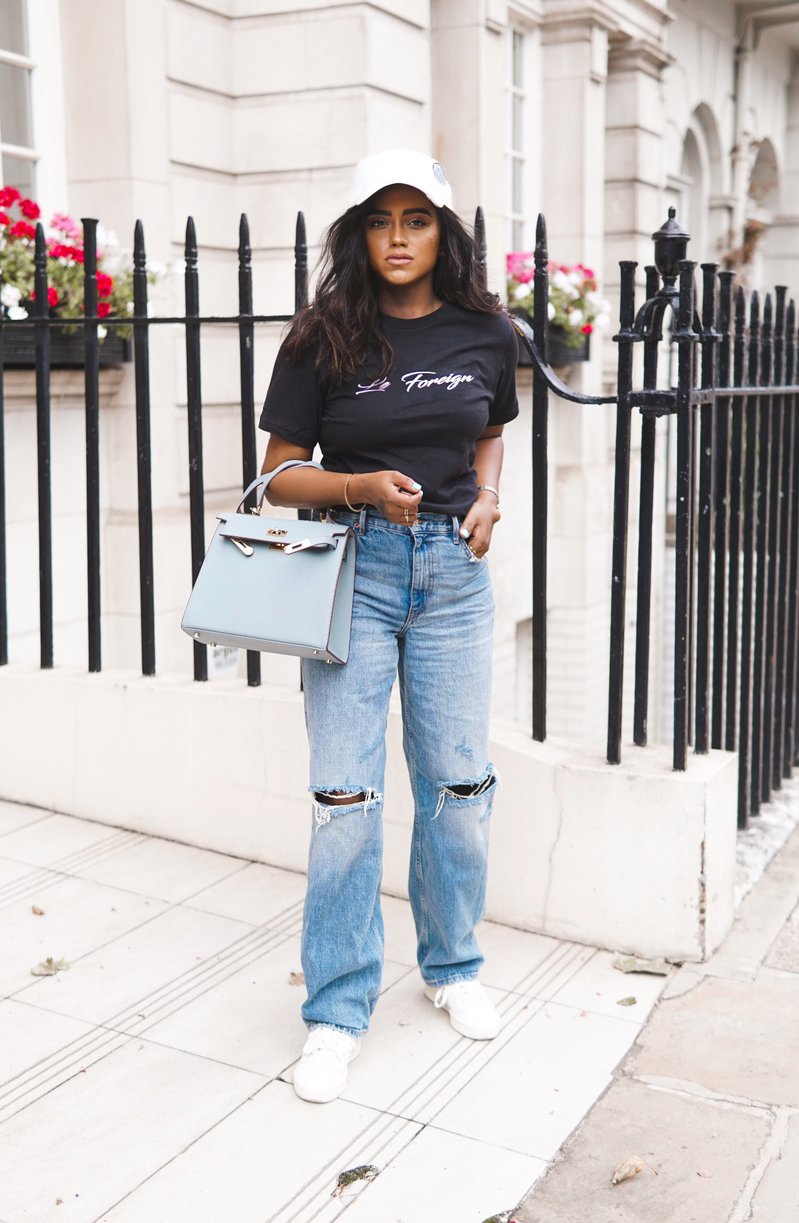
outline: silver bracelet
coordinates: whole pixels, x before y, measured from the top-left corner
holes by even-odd
[[[489,491],[495,495],[496,499],[497,508],[499,508],[500,501],[498,489],[491,485],[487,484],[482,484],[477,486],[477,491]]]

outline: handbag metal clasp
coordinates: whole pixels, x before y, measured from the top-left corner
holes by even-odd
[[[237,538],[230,536],[230,540],[242,553],[246,557],[253,556],[254,550],[252,546]]]
[[[289,555],[309,548],[314,546],[312,541],[309,537],[292,543],[277,545],[283,548],[284,554]]]

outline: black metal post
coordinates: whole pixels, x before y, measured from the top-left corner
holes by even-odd
[[[781,433],[778,444],[782,460],[782,470],[779,474],[779,585],[777,593],[777,645],[775,661],[775,733],[773,739],[772,785],[775,790],[781,786],[783,777],[790,777],[790,767],[786,757],[786,738],[788,675],[788,620],[790,604],[790,555],[793,538],[791,517],[794,494],[793,443],[793,421],[789,395],[780,395],[779,400],[779,416],[781,420]],[[793,378],[793,331],[795,320],[794,303],[790,301],[775,351],[775,381],[788,386]]]
[[[187,221],[185,247],[185,285],[188,429],[192,577],[195,582],[205,554],[204,535],[204,507],[202,423],[201,367],[199,307],[198,253],[194,221],[190,216]],[[194,640],[194,678],[198,681],[206,681],[208,677],[207,646]]]
[[[647,743],[648,687],[651,627],[652,550],[656,443],[656,417],[645,413],[642,422],[640,488],[635,667],[634,724],[634,743],[643,747]],[[657,387],[658,351],[662,336],[662,318],[666,303],[653,313],[651,325],[644,337],[644,389]],[[659,287],[659,274],[654,264],[646,267],[646,302],[654,299]]]
[[[246,215],[242,214],[240,219],[238,257],[239,322],[238,327],[239,336],[242,466],[243,487],[247,487],[256,476],[257,466],[254,407],[254,342],[252,274],[249,227]],[[260,686],[261,678],[260,654],[256,651],[246,651],[248,686]]]
[[[712,584],[711,561],[714,531],[714,460],[715,454],[714,405],[712,401],[701,405],[699,428],[699,490],[697,548],[695,749],[697,753],[707,753],[709,746],[711,614],[711,592]],[[715,330],[715,279],[717,264],[702,263],[703,285],[701,330],[701,388],[712,388],[715,384],[715,374],[717,334]]]
[[[739,737],[738,742],[739,768],[738,823],[742,829],[747,826],[751,808],[751,795],[753,780],[753,727],[754,717],[753,676],[756,539],[758,520],[758,401],[757,391],[746,397],[744,446],[745,466],[743,495],[744,515],[740,695]],[[759,349],[760,309],[758,292],[753,292],[750,305],[747,363],[747,385],[756,389],[759,377]],[[736,331],[743,334],[745,327],[743,290],[738,295],[736,317]]]
[[[759,381],[763,390],[758,403],[758,418],[759,432],[757,555],[755,599],[753,685],[752,759],[752,814],[757,814],[763,797],[765,765],[768,735],[768,696],[765,685],[770,662],[770,645],[767,641],[768,609],[771,479],[771,419],[773,400],[770,391],[773,312],[772,296],[766,293],[759,347]]]
[[[731,449],[730,470],[730,525],[726,688],[725,749],[736,750],[739,688],[739,663],[742,635],[739,625],[739,609],[742,605],[744,582],[742,571],[744,480],[744,461],[745,399],[736,397],[732,400],[730,442]],[[745,301],[743,293],[740,289],[735,298],[735,322],[732,383],[736,388],[744,386],[746,358],[746,328]],[[734,273],[722,273],[722,287],[725,283],[724,277],[729,277],[730,293]]]
[[[54,659],[53,642],[52,524],[50,394],[50,346],[46,243],[42,223],[37,223],[35,236],[33,312],[35,352],[37,439],[39,572],[40,638],[40,664],[43,669],[52,668]]]
[[[613,530],[611,596],[610,645],[607,758],[610,764],[620,764],[623,703],[623,678],[628,520],[631,413],[629,398],[632,388],[633,346],[636,336],[634,329],[635,261],[621,261],[620,266],[621,277],[620,296],[620,329],[614,339],[618,344],[618,362]]]
[[[769,800],[772,779],[775,711],[775,659],[777,628],[777,600],[779,556],[779,528],[781,413],[781,397],[771,390],[763,405],[768,424],[769,446],[769,472],[766,591],[762,673],[763,677],[763,703],[761,781],[760,799],[764,802]],[[777,369],[777,346],[780,321],[780,305],[782,301],[782,325],[784,326],[784,290],[776,289],[772,319],[772,327],[765,332],[762,356],[764,364],[762,383],[772,389],[782,375]],[[771,303],[770,294],[767,298],[767,310]]]
[[[533,584],[532,601],[533,618],[532,633],[532,738],[543,742],[546,737],[547,681],[547,546],[548,524],[548,389],[544,379],[534,367],[532,390],[532,580]],[[546,364],[548,356],[548,254],[545,218],[539,214],[536,227],[533,331],[538,352]]]
[[[97,270],[97,219],[82,218],[84,246],[84,371],[85,393],[86,483],[87,577],[88,611],[88,668],[90,672],[99,672],[101,668],[101,590],[99,436],[99,341],[96,317],[98,313]]]
[[[694,263],[685,259],[680,262],[678,325],[673,334],[678,346],[677,429],[675,557],[674,708],[673,747],[673,766],[675,770],[684,770],[686,766],[689,721],[688,700],[689,668],[689,636],[692,617],[691,578],[691,514],[694,483],[692,466],[693,450],[693,410],[691,402],[693,375],[693,345],[697,338],[693,328],[694,300]]]
[[[786,446],[790,453],[792,474],[789,489],[787,515],[788,534],[786,542],[787,561],[786,626],[787,641],[786,652],[785,719],[783,742],[783,776],[790,776],[796,753],[796,707],[797,657],[799,653],[799,494],[799,429],[797,425],[797,394],[791,393],[785,399],[785,417],[788,429]],[[795,303],[791,299],[787,313],[786,358],[786,384],[793,385],[797,370],[796,317]]]
[[[154,675],[156,666],[153,565],[153,531],[151,457],[151,396],[150,387],[147,268],[143,226],[141,220],[137,220],[134,233],[134,262],[133,281],[134,305],[133,344],[134,349],[137,456],[139,578],[141,630],[141,648],[142,670],[144,675]]]
[[[738,595],[737,587],[739,535],[737,517],[731,506],[735,480],[731,473],[730,436],[730,397],[718,396],[715,406],[715,448],[714,500],[715,508],[713,625],[712,653],[713,657],[711,731],[711,746],[716,749],[726,746],[724,732],[725,694],[728,711],[731,704],[729,697],[736,687],[736,670],[725,672],[725,638],[728,628],[727,608],[730,608],[728,637],[737,658],[737,617]],[[718,348],[718,381],[721,386],[729,386],[732,366],[732,271],[719,272],[719,295],[717,328],[720,336]],[[730,576],[730,599],[727,598],[727,580],[735,567],[735,618],[733,622],[732,580]]]
[[[308,265],[306,228],[304,215],[301,210],[297,215],[295,230],[295,284],[294,307],[295,313],[308,304]]]
[[[481,287],[485,288],[487,284],[487,255],[484,213],[482,207],[478,206],[475,213],[474,232],[474,237],[477,277]]]
[[[8,665],[8,613],[7,586],[6,525],[5,460],[5,418],[4,395],[4,324],[0,311],[0,665]]]

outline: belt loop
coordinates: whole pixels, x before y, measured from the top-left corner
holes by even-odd
[[[361,534],[364,534],[366,529],[367,508],[365,504],[361,510],[360,509],[358,520],[357,527]]]
[[[453,538],[453,542],[459,542],[460,537],[459,532],[459,521],[457,516],[452,516],[451,520],[452,526]]]

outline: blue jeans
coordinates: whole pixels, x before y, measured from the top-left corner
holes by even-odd
[[[493,600],[487,562],[474,562],[453,518],[425,513],[411,526],[392,523],[369,511],[356,515],[332,510],[329,516],[353,526],[358,541],[350,656],[345,666],[302,660],[306,721],[310,744],[310,789],[314,797],[301,959],[308,993],[302,1015],[309,1028],[323,1023],[358,1035],[366,1030],[380,991],[384,942],[380,897],[386,724],[392,684],[399,677],[406,758],[415,803],[408,891],[417,932],[419,968],[425,981],[436,986],[475,978],[483,961],[474,932],[484,913],[489,824],[496,782],[487,754],[491,672]],[[358,795],[360,800],[334,806],[328,799],[336,795]]]

